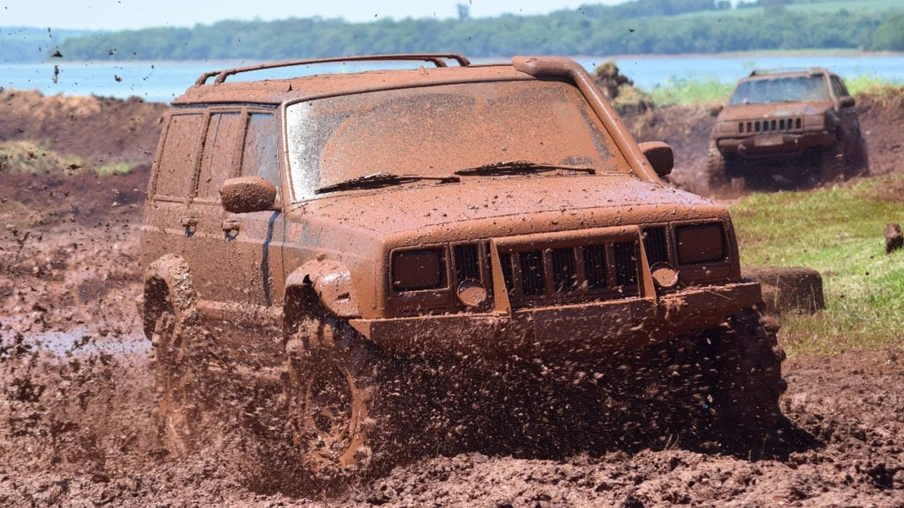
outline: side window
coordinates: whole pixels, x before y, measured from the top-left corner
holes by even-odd
[[[198,199],[208,201],[213,200],[218,202],[220,188],[227,178],[234,177],[237,143],[241,130],[241,114],[237,112],[219,112],[211,114],[203,151],[198,182]]]
[[[278,135],[276,121],[274,114],[252,112],[249,116],[248,124],[243,145],[241,167],[241,176],[258,175],[272,183],[275,187],[280,188],[280,180],[278,160]]]
[[[838,77],[832,76],[831,80],[834,96],[839,97],[849,95],[844,85]]]
[[[166,137],[157,170],[155,190],[155,196],[160,197],[182,200],[190,193],[193,179],[196,147],[202,118],[200,113],[175,115],[171,117],[166,133]]]

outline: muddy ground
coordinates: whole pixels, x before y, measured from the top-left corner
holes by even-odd
[[[266,506],[594,506],[719,505],[746,506],[904,506],[904,350],[852,351],[836,356],[791,358],[783,367],[790,387],[781,404],[790,421],[781,444],[764,446],[759,460],[720,452],[718,447],[688,446],[669,441],[636,450],[613,449],[601,454],[579,453],[563,460],[525,459],[475,454],[426,458],[398,467],[380,478],[330,492],[319,492],[260,470],[241,429],[233,429],[201,453],[178,459],[168,456],[157,441],[153,419],[154,399],[148,344],[141,335],[135,304],[141,288],[137,240],[145,185],[164,106],[133,100],[43,97],[36,93],[0,91],[0,140],[26,139],[50,143],[55,150],[75,153],[99,165],[114,161],[139,163],[138,169],[126,175],[98,177],[92,174],[23,176],[0,170],[0,456],[0,506],[196,506],[219,505]],[[627,120],[640,140],[662,139],[675,146],[677,165],[673,181],[696,190],[695,176],[701,171],[713,116],[702,108],[663,108]],[[904,93],[890,97],[858,97],[858,108],[867,138],[874,175],[904,172]]]

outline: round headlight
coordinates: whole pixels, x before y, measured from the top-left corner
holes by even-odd
[[[458,300],[464,305],[468,307],[474,307],[479,305],[486,301],[487,295],[487,291],[481,282],[475,279],[466,279],[459,284],[456,293]]]

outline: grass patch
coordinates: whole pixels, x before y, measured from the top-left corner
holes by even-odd
[[[124,162],[101,166],[94,166],[82,157],[61,153],[53,150],[48,142],[39,144],[32,141],[6,141],[0,143],[0,171],[16,174],[56,174],[73,175],[92,171],[101,176],[109,175],[115,173],[127,173],[134,168],[135,164]]]
[[[823,277],[827,309],[816,315],[785,314],[780,338],[789,354],[810,353],[835,353],[852,349],[904,348],[904,250],[886,256],[882,232],[888,222],[904,222],[904,211],[899,200],[888,200],[884,188],[904,188],[904,176],[894,176],[862,181],[850,186],[806,192],[788,192],[751,195],[731,207],[740,245],[742,265],[804,266],[818,270]]]
[[[903,10],[899,0],[820,0],[810,2],[802,1],[796,3],[785,5],[781,8],[789,12],[809,14],[832,14],[844,11],[851,13],[867,13],[886,12],[890,14]],[[712,10],[683,13],[672,17],[677,19],[699,17],[707,17],[720,19],[763,15],[767,10],[763,7],[750,7],[745,8],[726,10]]]
[[[95,171],[99,176],[105,176],[115,174],[117,173],[122,174],[130,172],[135,166],[135,164],[129,163],[121,162],[113,164],[101,166],[96,168]]]
[[[652,98],[656,106],[679,105],[692,105],[722,103],[726,102],[734,87],[734,83],[724,83],[714,78],[703,80],[676,77],[672,76],[665,85],[657,85],[649,94]]]

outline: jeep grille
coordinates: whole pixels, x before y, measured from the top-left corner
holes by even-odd
[[[785,132],[802,131],[802,117],[789,118],[743,121],[738,123],[738,132],[741,134],[749,134],[771,132]]]
[[[638,244],[634,242],[614,242],[574,247],[518,250],[500,253],[500,261],[503,277],[513,307],[527,307],[563,301],[575,301],[622,298],[638,295]]]

